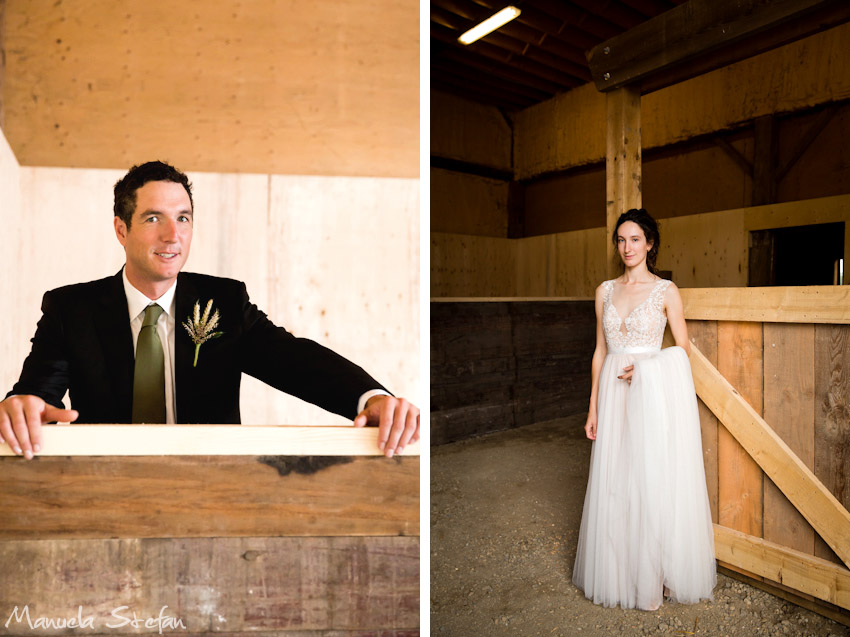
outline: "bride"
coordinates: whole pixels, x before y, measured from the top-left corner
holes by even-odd
[[[675,284],[654,274],[660,238],[656,221],[644,210],[631,209],[619,217],[612,239],[626,268],[619,278],[602,283],[596,290],[597,342],[592,361],[592,390],[585,432],[593,442],[589,475],[572,581],[596,604],[656,610],[664,598],[689,603],[711,598],[716,579],[712,525],[705,481],[698,411],[688,357],[690,351],[681,298]],[[668,321],[676,346],[660,351],[664,330]]]

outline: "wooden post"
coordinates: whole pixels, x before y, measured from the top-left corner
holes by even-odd
[[[616,248],[610,241],[618,216],[629,209],[642,207],[641,182],[641,130],[640,87],[628,86],[607,93],[606,189],[606,207],[607,211],[606,236],[607,273],[609,278],[615,277],[621,272],[620,261]]]

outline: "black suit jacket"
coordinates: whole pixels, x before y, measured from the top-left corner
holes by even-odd
[[[366,391],[384,388],[357,365],[309,339],[298,338],[274,324],[249,299],[244,283],[235,280],[190,273],[179,273],[175,295],[175,361],[176,423],[240,423],[239,396],[241,373],[247,373],[280,390],[347,418],[356,416],[357,400]],[[66,389],[70,390],[71,406],[79,412],[78,423],[130,423],[132,409],[134,350],[121,271],[113,277],[59,288],[44,294],[40,321],[20,378],[10,394],[34,394],[60,408]],[[222,336],[201,345],[197,366],[193,368],[194,344],[182,324],[192,314],[195,301],[200,301],[202,310],[210,298],[219,311]]]

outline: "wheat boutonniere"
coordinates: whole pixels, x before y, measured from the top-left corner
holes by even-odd
[[[194,306],[193,317],[190,317],[183,325],[189,334],[195,344],[195,350],[193,367],[197,367],[197,363],[200,346],[208,340],[221,336],[224,332],[220,331],[216,332],[212,331],[217,327],[220,317],[217,309],[210,315],[214,299],[210,299],[207,304],[202,317],[200,314],[200,306],[197,300]]]

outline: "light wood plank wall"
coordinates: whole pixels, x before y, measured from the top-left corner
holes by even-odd
[[[603,227],[513,240],[443,233],[431,233],[431,297],[508,296],[516,297],[537,296],[592,297],[596,287],[605,277],[604,264],[606,235]],[[850,221],[850,194],[816,199],[663,219],[659,221],[662,237],[658,265],[660,269],[672,271],[674,281],[681,287],[746,287],[748,278],[748,239],[749,231],[812,224]],[[850,230],[845,235],[845,256],[850,255]]]
[[[850,56],[846,55],[850,24],[845,24],[647,95],[642,100],[642,148],[649,149],[670,145],[699,135],[730,129],[763,115],[788,112],[850,97]],[[517,179],[527,179],[546,172],[597,162],[605,158],[605,95],[588,84],[521,111],[517,116],[515,128],[514,167]]]
[[[186,270],[245,280],[253,301],[275,321],[297,335],[313,338],[356,361],[394,392],[422,403],[423,396],[418,373],[419,341],[419,260],[418,179],[287,176],[188,172],[194,186],[196,216],[195,237]],[[13,249],[0,255],[6,276],[0,277],[0,315],[4,316],[0,340],[0,379],[5,394],[17,378],[39,316],[42,292],[58,286],[115,274],[125,259],[112,227],[112,187],[125,171],[63,168],[21,167],[0,137],[0,217]],[[345,425],[339,417],[280,393],[246,375],[242,391],[242,417],[245,424],[280,424]]]

